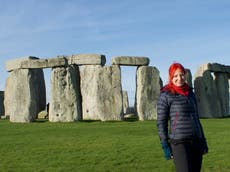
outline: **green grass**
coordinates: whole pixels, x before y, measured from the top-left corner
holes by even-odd
[[[137,121],[110,122],[90,121],[70,123],[51,123],[47,121],[41,121],[25,124],[11,123],[7,120],[0,120],[0,171],[19,172],[25,172],[29,171],[34,172],[62,172],[75,171],[79,172],[83,171],[96,172],[171,172],[175,171],[173,161],[167,161],[164,159],[160,145],[156,127],[156,121],[147,121],[143,122]],[[207,137],[209,148],[209,154],[204,156],[202,172],[230,172],[230,166],[229,160],[230,150],[230,118],[223,119],[205,119],[201,120]]]

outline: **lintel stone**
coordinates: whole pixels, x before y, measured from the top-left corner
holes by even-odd
[[[217,72],[230,73],[230,66],[220,64],[216,63],[211,63],[213,64],[208,63],[208,69],[212,72]]]
[[[62,66],[66,66],[68,65],[67,60],[65,57],[66,56],[58,56],[57,58],[43,59],[39,59],[38,57],[28,56],[30,57],[16,59],[10,60],[6,62],[6,69],[8,72],[13,70],[20,69],[32,69],[45,68],[49,68]]]
[[[54,58],[39,59],[38,57],[28,56],[30,57],[21,58],[10,60],[6,62],[6,70],[9,72],[18,69],[33,69],[44,68],[63,67],[74,64],[79,65],[99,65],[104,66],[106,62],[106,59],[104,55],[92,54],[77,54],[79,55],[65,56],[58,56]]]
[[[105,55],[95,54],[75,54],[77,55],[68,56],[68,62],[69,64],[84,65],[99,65],[104,66],[106,62],[106,58]]]
[[[216,63],[208,63],[206,64],[200,65],[197,70],[195,76],[196,77],[200,77],[204,75],[202,74],[206,71],[215,72],[227,73],[230,74],[230,66],[228,66]]]
[[[130,56],[120,56],[116,57],[113,57],[112,60],[112,65],[117,65],[132,66],[147,66],[149,65],[149,61],[150,61],[148,57],[131,56]]]
[[[26,57],[16,59],[8,60],[5,65],[7,71],[11,71],[13,70],[22,68],[22,62],[29,60],[35,60],[39,59],[38,57],[30,56]]]

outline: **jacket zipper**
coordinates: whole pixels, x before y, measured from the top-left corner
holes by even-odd
[[[172,132],[173,134],[176,128],[176,125],[178,120],[179,114],[177,111],[176,114],[173,124]]]

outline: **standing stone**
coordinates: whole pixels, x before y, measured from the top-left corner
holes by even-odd
[[[115,120],[122,120],[123,118],[123,106],[122,97],[121,78],[121,71],[119,66],[115,65],[111,66],[107,66],[100,69],[99,76],[99,81],[101,81],[99,87],[98,93],[100,93],[98,97],[100,98],[101,105],[99,106],[100,108],[101,119],[102,121]]]
[[[81,120],[81,106],[80,85],[79,70],[78,66],[71,65],[67,67],[60,67],[54,68],[52,69],[51,78],[51,95],[49,107],[49,121],[54,122],[72,122],[77,120]]]
[[[123,113],[126,114],[127,112],[127,110],[129,107],[128,95],[127,91],[122,91],[123,103]]]
[[[156,110],[157,104],[157,99],[159,95],[161,86],[161,80],[160,78],[158,69],[154,67],[147,67],[143,66],[137,68],[136,77],[136,85],[137,83],[136,92],[136,107],[139,120],[149,120],[156,119],[157,117],[157,108]]]
[[[5,114],[6,116],[10,116],[10,121],[13,122],[30,122],[35,120],[39,112],[45,109],[46,101],[45,86],[44,75],[42,69],[18,69],[9,73],[9,75],[6,81],[5,94],[4,107],[5,105]]]
[[[0,117],[5,115],[4,104],[4,91],[0,91]]]
[[[99,115],[97,104],[98,106],[97,97],[98,93],[99,77],[99,71],[101,67],[100,65],[85,65],[87,66],[83,66],[82,65],[80,74],[81,78],[81,85],[82,103],[82,115],[84,120],[100,120],[100,113]]]
[[[185,79],[187,83],[190,87],[193,87],[192,80],[192,75],[190,70],[188,69],[186,69],[186,74]]]
[[[230,99],[230,80],[229,81],[228,79],[229,89],[228,96]],[[230,115],[230,100],[229,103],[229,110],[228,114]],[[229,74],[229,79],[230,79],[230,75]],[[226,96],[227,96],[227,95],[226,94]]]
[[[123,110],[121,85],[121,81],[120,66],[110,66],[102,67],[98,65],[87,65],[83,66],[83,70],[81,72],[81,83],[82,101],[83,115],[83,119],[90,120],[100,120],[104,121],[113,120],[122,120],[122,112]]]
[[[200,117],[211,118],[229,116],[229,84],[228,82],[230,70],[230,66],[227,66],[215,63],[210,63],[206,64],[200,65],[196,73],[195,78],[194,84],[195,92],[197,99],[198,109]]]
[[[212,73],[209,71],[207,70],[202,72],[200,71],[199,71],[196,73],[200,75],[196,75],[195,78],[194,85],[198,108],[199,116],[202,117],[206,118],[221,117],[221,106],[219,101],[218,100],[217,90],[215,82]]]
[[[226,73],[216,72],[214,73],[215,77],[215,82],[217,91],[217,95],[218,97],[216,98],[214,98],[220,102],[220,110],[223,117],[226,116],[230,116],[228,115],[229,113],[229,89],[228,78],[228,74]]]

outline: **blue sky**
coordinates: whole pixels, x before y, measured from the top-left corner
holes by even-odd
[[[5,70],[5,62],[8,60],[28,56],[36,56],[42,58],[47,58],[54,57],[58,55],[68,55],[82,53],[94,53],[106,55],[107,60],[106,65],[110,65],[110,58],[116,56],[144,56],[150,58],[150,66],[154,66],[158,68],[165,84],[167,77],[167,69],[172,62],[180,62],[194,74],[199,65],[210,62],[215,62],[226,65],[230,65],[230,0],[210,0],[206,1],[196,0],[120,0],[113,1],[103,0],[8,0],[0,0],[0,65],[0,90],[4,90],[6,78],[8,74]],[[122,76],[124,89],[135,90],[135,67],[122,67]],[[45,70],[46,75],[49,75],[50,70]]]

